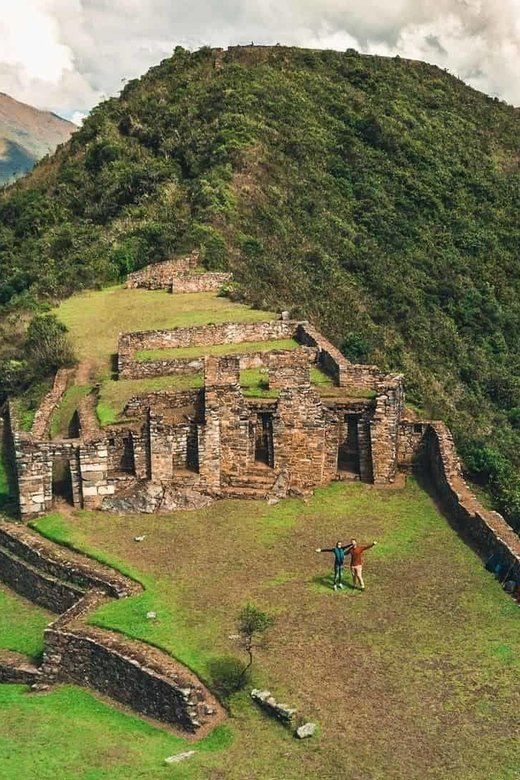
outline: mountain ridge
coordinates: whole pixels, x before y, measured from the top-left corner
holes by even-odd
[[[516,335],[520,329],[520,230],[517,223],[520,186],[520,118],[518,110],[471,88],[437,67],[411,60],[279,46],[186,51],[178,46],[173,56],[126,85],[119,96],[99,105],[66,145],[0,197],[0,259],[4,265],[0,302],[9,309],[43,299],[52,301],[80,289],[117,281],[130,271],[168,256],[198,250],[208,270],[232,270],[239,287],[231,292],[264,309],[289,309],[295,317],[312,319],[354,362],[371,362],[406,374],[408,397],[426,415],[444,419],[452,426],[469,468],[502,495],[500,508],[520,520],[520,346]]]
[[[23,175],[33,167],[34,163],[46,154],[54,152],[57,146],[67,140],[76,128],[73,124],[54,113],[38,109],[16,100],[4,92],[0,92],[0,186]]]

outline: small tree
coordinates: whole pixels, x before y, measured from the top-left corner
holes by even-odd
[[[274,622],[274,617],[252,605],[248,603],[241,611],[238,616],[237,627],[242,647],[249,656],[249,661],[242,671],[242,679],[244,679],[253,662],[253,652],[255,648],[266,647],[267,643],[266,633],[272,626]]]

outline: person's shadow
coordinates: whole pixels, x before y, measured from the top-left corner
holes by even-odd
[[[312,582],[316,585],[320,586],[329,590],[333,590],[333,574],[327,575],[318,575],[312,578]],[[344,579],[342,585],[343,583],[343,590],[346,591],[352,590],[351,591],[357,590],[352,583]]]

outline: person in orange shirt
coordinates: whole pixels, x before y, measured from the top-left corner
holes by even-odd
[[[350,564],[353,580],[354,588],[357,584],[361,590],[365,590],[365,586],[362,575],[363,557],[363,553],[377,544],[376,540],[370,544],[362,545],[358,544],[355,539],[352,539],[350,543],[351,546],[350,550],[351,560]]]

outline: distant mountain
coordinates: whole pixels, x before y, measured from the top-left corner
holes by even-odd
[[[15,100],[4,93],[0,93],[0,186],[23,175],[33,167],[34,163],[47,154],[54,152],[57,146],[67,140],[76,126],[50,112],[39,110]]]

